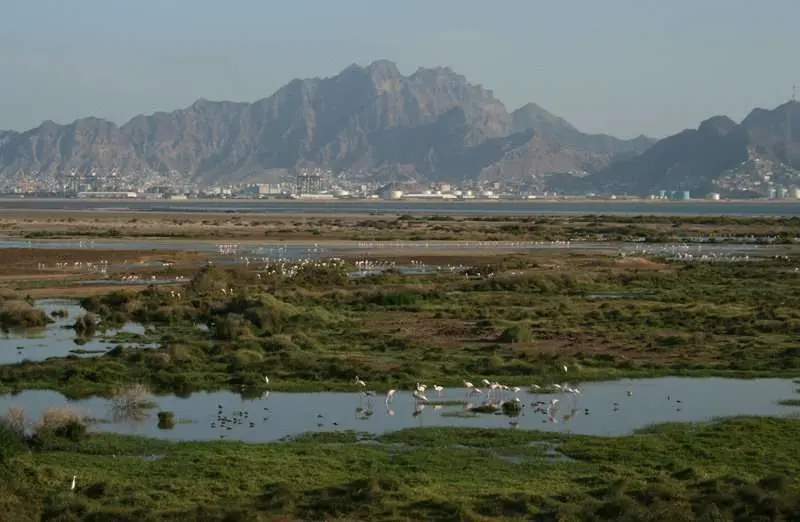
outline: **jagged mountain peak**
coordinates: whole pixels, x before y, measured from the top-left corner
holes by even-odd
[[[22,134],[10,132],[0,135],[0,182],[21,167],[51,178],[64,171],[115,168],[121,173],[135,173],[140,187],[177,171],[183,178],[204,184],[227,183],[255,179],[265,171],[313,166],[374,172],[375,179],[389,179],[393,176],[453,180],[478,178],[488,173],[515,179],[544,175],[551,170],[583,171],[602,167],[620,152],[639,150],[635,146],[609,136],[588,136],[535,104],[522,107],[537,124],[518,132],[505,105],[489,90],[447,67],[420,67],[409,75],[403,75],[395,62],[383,59],[365,65],[351,64],[333,77],[294,79],[268,96],[252,103],[199,99],[184,109],[136,116],[120,127],[99,118],[86,118],[65,126],[49,122]]]

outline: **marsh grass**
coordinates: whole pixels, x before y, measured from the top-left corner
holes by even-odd
[[[76,396],[108,392],[134,380],[157,392],[186,393],[197,390],[232,389],[255,395],[265,390],[263,376],[270,375],[270,390],[349,391],[354,375],[361,376],[372,390],[407,389],[417,382],[435,382],[450,387],[485,378],[520,387],[632,377],[683,376],[719,376],[734,377],[797,376],[800,371],[800,352],[795,343],[800,321],[800,283],[786,274],[787,260],[768,259],[748,264],[723,263],[711,264],[671,263],[655,260],[637,264],[601,253],[570,252],[485,256],[483,265],[461,272],[409,277],[398,273],[350,281],[342,264],[320,267],[304,264],[287,275],[276,269],[257,278],[250,268],[224,270],[209,266],[197,271],[176,299],[168,290],[152,287],[136,292],[113,292],[84,299],[81,305],[103,325],[135,321],[147,325],[148,348],[117,347],[101,357],[21,363],[0,367],[0,383],[17,388],[51,388]],[[602,296],[629,294],[628,300]],[[566,364],[571,370],[566,376],[561,368]]]
[[[219,214],[213,216],[202,214],[188,214],[177,220],[169,216],[136,218],[115,214],[92,219],[52,218],[35,215],[22,220],[10,220],[15,226],[4,229],[4,233],[30,238],[98,237],[212,239],[264,239],[276,240],[321,238],[365,241],[420,240],[545,240],[570,239],[574,240],[615,241],[638,239],[654,242],[669,242],[679,240],[715,242],[729,242],[760,235],[762,243],[776,242],[789,243],[800,234],[800,224],[796,217],[772,218],[761,217],[671,216],[642,215],[638,216],[590,215],[570,216],[510,216],[494,215],[446,216],[402,215],[281,217],[264,215],[241,219]]]
[[[148,414],[147,410],[154,408],[158,405],[151,400],[152,394],[150,390],[145,385],[138,383],[134,383],[117,388],[113,391],[110,403],[111,403],[112,415],[114,419],[140,420],[146,417]]]
[[[18,297],[7,295],[0,297],[0,329],[6,332],[14,330],[22,330],[42,328],[53,322],[45,312],[35,307],[29,302]]]
[[[351,432],[315,434],[269,445],[228,442],[176,443],[133,437],[91,434],[76,445],[13,455],[10,472],[0,477],[0,504],[17,506],[17,520],[52,519],[58,513],[100,520],[126,520],[136,516],[148,521],[191,519],[202,509],[206,520],[467,520],[584,520],[707,520],[711,511],[720,520],[789,520],[800,506],[800,464],[796,461],[798,419],[740,418],[705,424],[671,425],[627,437],[604,438],[515,430],[440,428],[409,429],[367,439],[372,443],[357,443],[361,437]],[[78,492],[68,496],[68,486],[72,473],[80,477]]]

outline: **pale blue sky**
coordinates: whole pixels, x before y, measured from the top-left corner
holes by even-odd
[[[27,129],[48,118],[63,124],[90,114],[123,123],[136,114],[185,107],[198,98],[252,101],[267,96],[294,77],[330,76],[354,62],[364,65],[381,57],[395,61],[405,75],[422,66],[448,65],[474,82],[490,88],[511,110],[531,100],[588,132],[608,132],[625,138],[643,133],[660,137],[697,124],[707,116],[723,113],[740,120],[753,106],[771,108],[789,99],[793,82],[800,84],[797,54],[800,49],[800,0],[301,0],[1,0],[0,17],[0,128]]]

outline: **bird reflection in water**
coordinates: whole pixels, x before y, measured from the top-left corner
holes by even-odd
[[[374,412],[371,407],[364,408],[360,406],[355,409],[355,416],[356,420],[364,420],[368,419],[372,416]]]

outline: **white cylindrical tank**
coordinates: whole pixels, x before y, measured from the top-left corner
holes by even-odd
[[[391,190],[389,194],[390,199],[397,200],[397,199],[401,199],[403,195],[403,192],[399,190]]]

